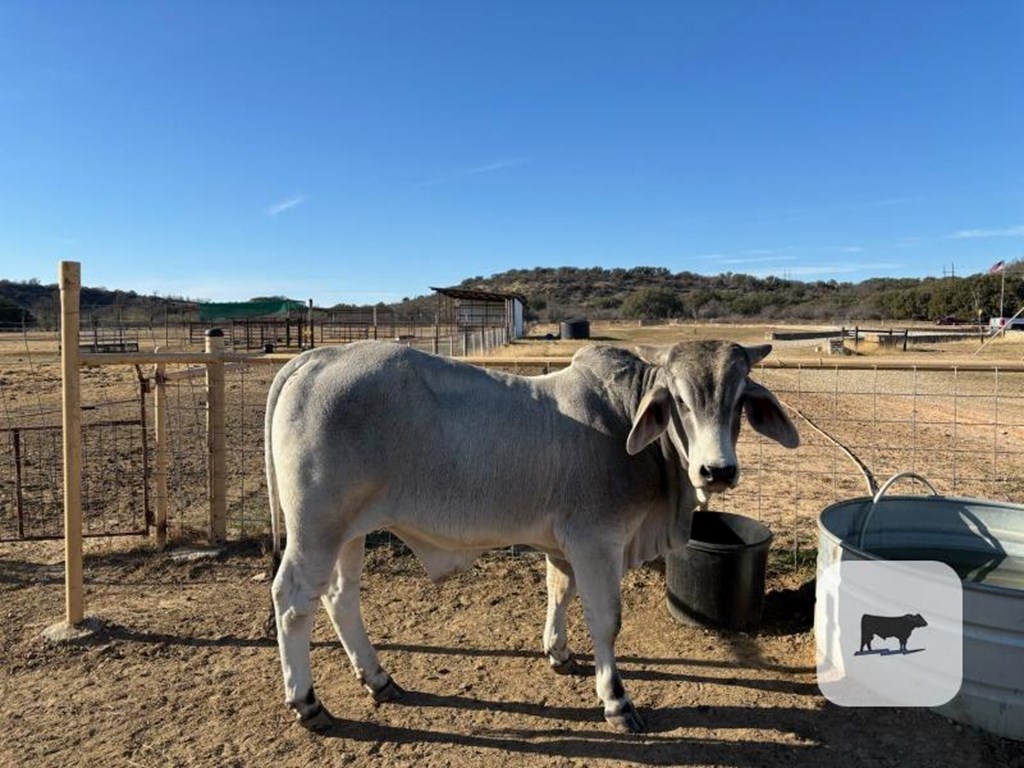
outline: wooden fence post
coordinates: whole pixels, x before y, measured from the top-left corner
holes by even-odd
[[[226,498],[226,430],[224,361],[213,359],[206,363],[208,468],[209,536],[211,543],[221,543],[226,540],[227,507]],[[211,329],[206,332],[205,349],[207,354],[219,356],[224,350],[224,338],[221,329]]]
[[[313,349],[315,346],[315,335],[314,314],[313,299],[308,299],[308,315],[309,337],[309,349]]]
[[[154,420],[155,438],[155,469],[154,473],[156,516],[156,543],[158,550],[162,551],[166,547],[167,533],[168,491],[168,456],[169,448],[167,426],[167,400],[166,365],[158,362],[155,368]],[[160,352],[162,348],[158,347],[153,351]]]
[[[62,418],[63,426],[63,480],[64,502],[66,621],[69,626],[81,623],[84,617],[82,522],[82,463],[80,366],[79,351],[81,267],[79,262],[61,261],[59,265],[59,280],[61,311]]]

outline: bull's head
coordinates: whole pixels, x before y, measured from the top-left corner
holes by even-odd
[[[800,443],[797,430],[770,391],[748,378],[751,369],[770,353],[771,345],[748,347],[721,341],[682,342],[657,353],[643,355],[656,367],[653,382],[640,403],[625,447],[632,456],[665,434],[682,458],[690,480],[700,500],[706,501],[710,494],[727,490],[738,483],[740,470],[735,448],[743,413],[756,431],[789,448],[794,448]]]

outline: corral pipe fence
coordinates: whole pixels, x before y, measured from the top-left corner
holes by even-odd
[[[306,317],[291,318],[237,319],[222,322],[188,322],[187,341],[190,346],[203,345],[207,331],[217,327],[225,333],[226,347],[236,351],[298,351],[328,344],[339,344],[368,339],[392,341],[450,357],[483,354],[509,344],[508,328],[504,326],[456,326],[433,323],[400,322],[392,318],[382,322],[374,320],[363,322],[315,320],[311,323]],[[94,329],[97,347],[94,351],[133,351],[125,348],[99,348],[101,330]]]

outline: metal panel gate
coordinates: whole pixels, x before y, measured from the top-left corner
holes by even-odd
[[[145,420],[145,395],[139,398],[139,414],[137,418],[84,421],[82,428],[83,465],[83,534],[89,536],[146,535],[152,522],[150,499],[149,437]],[[30,425],[0,429],[0,541],[63,538],[63,481],[60,425]]]

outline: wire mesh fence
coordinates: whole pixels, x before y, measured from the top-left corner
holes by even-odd
[[[893,473],[910,470],[927,476],[942,493],[1017,502],[1024,498],[1024,406],[1014,394],[1024,382],[1024,372],[996,368],[981,371],[901,369],[897,370],[802,367],[795,365],[758,370],[756,378],[772,390],[789,409],[801,433],[802,445],[789,451],[744,427],[738,448],[744,476],[739,486],[715,503],[718,508],[751,516],[768,523],[775,533],[777,546],[793,549],[816,546],[816,517],[830,502],[868,494]],[[267,392],[278,367],[264,364],[239,366],[228,371],[229,527],[234,532],[257,533],[267,530],[268,512],[263,459],[263,416]],[[175,514],[183,528],[201,527],[205,518],[202,397],[201,381],[179,382],[178,403],[192,402],[193,457],[200,460],[184,464],[173,487],[199,489],[194,504],[179,504]],[[541,366],[518,365],[519,373],[540,372]]]
[[[1016,502],[1024,500],[1024,402],[1017,394],[1024,383],[1024,366],[943,368],[887,365],[853,367],[778,363],[758,370],[753,376],[775,393],[791,413],[803,439],[799,449],[787,450],[744,427],[738,447],[743,474],[739,487],[715,501],[715,508],[759,518],[773,529],[776,547],[795,550],[815,547],[817,514],[831,502],[865,494],[894,473],[910,470],[926,476],[941,493]],[[0,341],[0,540],[59,534],[61,526],[59,370],[51,339]],[[146,452],[153,444],[152,408],[134,367],[121,365],[83,370],[86,527],[93,534],[144,531],[150,518],[152,459]],[[225,366],[228,535],[233,537],[259,535],[268,530],[269,516],[264,466],[263,417],[270,383],[284,359]],[[166,365],[169,445],[168,519],[171,538],[205,536],[209,523],[206,371],[200,366]],[[564,365],[564,360],[503,365],[522,374],[542,373]],[[141,371],[143,379],[152,377],[152,369]]]
[[[739,447],[745,478],[719,505],[766,521],[776,534],[776,545],[794,549],[816,546],[816,517],[823,508],[834,501],[872,494],[882,482],[898,472],[912,471],[928,478],[940,493],[1010,502],[1024,501],[1024,406],[1016,394],[1024,383],[1024,369],[994,367],[988,370],[928,369],[913,367],[805,367],[793,365],[765,368],[756,377],[792,409],[803,441],[799,449],[790,452],[745,429]],[[909,488],[892,492],[917,493],[917,489]]]

